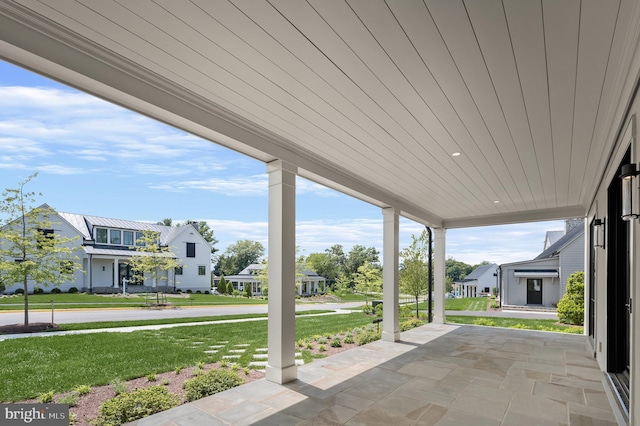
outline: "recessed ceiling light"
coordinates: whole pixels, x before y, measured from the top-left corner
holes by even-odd
[[[494,204],[498,204],[501,202],[498,200],[494,200],[493,202]]]
[[[453,157],[457,157],[461,155],[461,153],[459,152],[456,152],[452,153],[452,155]]]

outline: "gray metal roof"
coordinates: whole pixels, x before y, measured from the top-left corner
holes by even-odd
[[[495,264],[489,264],[487,265],[483,265],[479,266],[475,269],[467,276],[465,277],[463,281],[476,280],[478,279],[484,274],[488,271],[492,269],[495,271],[499,265]]]
[[[545,250],[549,247],[554,244],[561,238],[566,234],[563,230],[559,230],[557,231],[547,231],[545,240],[545,244],[546,244],[548,240],[548,246],[545,247]]]
[[[92,239],[92,231],[93,227],[101,227],[137,231],[151,230],[160,233],[160,244],[168,244],[175,234],[181,230],[181,227],[174,227],[143,222],[86,215],[58,212],[58,214],[81,233],[85,239]]]

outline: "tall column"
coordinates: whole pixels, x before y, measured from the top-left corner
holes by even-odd
[[[434,314],[433,322],[441,324],[445,322],[445,304],[446,282],[445,276],[446,246],[446,228],[436,228],[434,234]]]
[[[398,280],[399,258],[399,215],[397,210],[393,208],[382,208],[383,218],[383,325],[382,340],[394,342],[400,340],[399,321],[399,285]]]
[[[119,286],[119,279],[118,262],[118,258],[114,258],[113,263],[113,287],[118,288]]]
[[[266,368],[266,376],[267,380],[281,384],[297,379],[297,370],[295,364],[295,281],[296,276],[295,263],[295,183],[297,168],[280,160],[266,164],[269,178],[268,237],[268,277],[269,287],[268,310],[268,364]]]

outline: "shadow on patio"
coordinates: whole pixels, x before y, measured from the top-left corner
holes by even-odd
[[[133,423],[139,425],[213,425],[222,424],[299,425],[470,425],[613,425],[617,423],[602,384],[603,375],[587,348],[585,336],[486,327],[431,324],[403,333],[401,342],[393,343],[380,341],[337,354],[299,368],[297,381],[282,386],[261,380],[157,414]]]

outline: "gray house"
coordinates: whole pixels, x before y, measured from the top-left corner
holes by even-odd
[[[482,265],[473,270],[467,277],[455,282],[460,297],[476,297],[482,295],[486,295],[493,294],[497,286],[497,264],[490,264],[486,265]]]
[[[531,305],[556,306],[558,302],[565,292],[568,276],[577,271],[584,271],[584,225],[568,222],[566,233],[533,260],[503,264],[497,269],[501,285],[501,295],[502,305]]]

